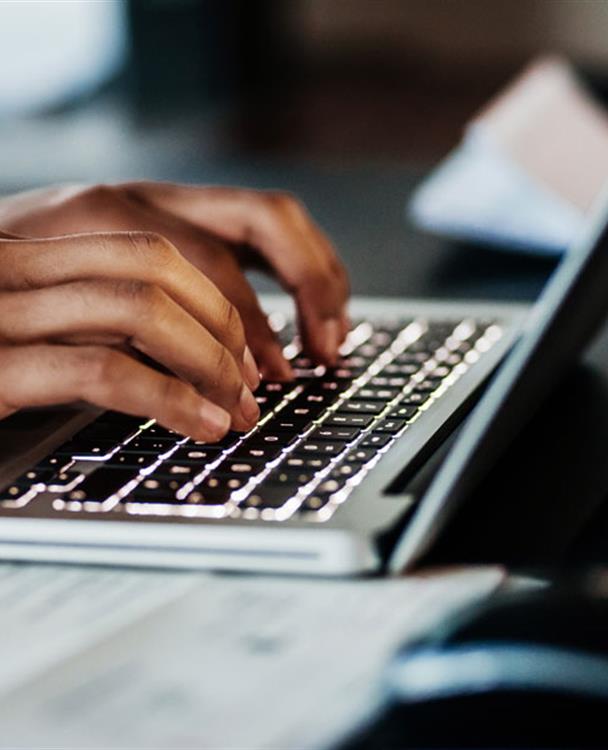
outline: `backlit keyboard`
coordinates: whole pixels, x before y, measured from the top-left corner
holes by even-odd
[[[360,322],[351,332],[341,350],[341,360],[336,368],[317,367],[301,353],[293,327],[277,315],[271,319],[297,375],[293,383],[264,382],[255,394],[262,414],[257,427],[247,434],[231,432],[216,444],[203,444],[166,429],[155,422],[108,411],[0,493],[0,507],[19,510],[45,494],[56,511],[84,514],[93,512],[223,519],[234,518],[279,521],[294,517],[313,522],[327,521],[384,453],[429,408],[503,335],[495,321],[453,320],[427,322],[421,319],[378,323]]]

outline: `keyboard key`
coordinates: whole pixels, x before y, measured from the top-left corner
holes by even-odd
[[[56,474],[46,483],[46,487],[49,492],[65,492],[79,484],[83,476],[81,472],[73,470],[68,470]]]
[[[249,444],[247,440],[246,442],[238,447],[230,456],[233,460],[244,461],[255,459],[261,460],[267,462],[276,458],[282,451],[282,446],[275,444]]]
[[[154,438],[150,437],[146,438],[141,437],[137,437],[125,445],[120,452],[145,453],[149,453],[159,455],[165,453],[175,447],[176,441],[170,438]]]
[[[345,387],[344,382],[337,379],[333,379],[325,377],[310,384],[306,390],[306,394],[323,393],[340,393],[344,391]]]
[[[371,433],[362,441],[360,445],[364,448],[383,448],[391,442],[392,438],[390,435],[383,434],[379,434]]]
[[[364,448],[358,447],[351,451],[344,457],[343,461],[350,463],[360,463],[365,464],[377,455],[377,451],[369,447]]]
[[[300,444],[295,452],[296,455],[311,455],[336,456],[344,451],[348,444],[342,441],[316,441],[306,440]]]
[[[324,410],[333,404],[339,397],[339,391],[318,389],[311,392],[307,391],[301,394],[291,402],[291,407],[316,407],[319,412]]]
[[[361,431],[360,428],[352,427],[327,425],[323,424],[312,432],[310,433],[309,438],[314,441],[319,440],[332,440],[351,441],[357,438]]]
[[[274,430],[282,432],[290,432],[300,434],[304,432],[312,423],[312,420],[293,418],[283,418],[280,414],[274,417],[270,423],[266,425],[270,431]]]
[[[216,492],[218,494],[231,493],[245,486],[249,482],[249,477],[241,474],[227,475],[221,475],[214,472],[204,478],[202,482],[196,486],[196,489],[208,494]]]
[[[184,436],[174,431],[155,423],[142,432],[141,437],[145,439],[147,438],[152,439],[169,439],[173,441],[182,440]]]
[[[71,458],[64,455],[52,455],[43,460],[36,465],[35,470],[41,470],[52,469],[55,471],[61,471],[70,466],[73,462]]]
[[[298,456],[291,454],[280,464],[280,468],[284,467],[288,469],[299,469],[317,472],[321,471],[329,465],[331,458],[327,457],[306,455],[302,456]]]
[[[284,448],[291,444],[296,439],[297,435],[292,432],[285,432],[274,430],[272,426],[267,429],[260,430],[250,437],[250,445],[259,445],[274,444],[279,445]]]
[[[203,448],[213,447],[218,448],[227,448],[232,446],[242,438],[243,438],[243,433],[233,431],[229,431],[222,439],[213,443],[206,443],[202,441],[189,440],[187,444],[189,446],[195,446]]]
[[[281,507],[296,494],[297,488],[287,485],[271,485],[263,483],[254,489],[254,490],[244,502],[241,507],[245,508],[270,509],[277,509]]]
[[[451,352],[446,349],[442,351],[435,354],[435,360],[443,365],[453,367],[459,364],[462,360],[462,355],[456,352]]]
[[[350,461],[351,462],[344,463],[336,467],[330,474],[330,478],[339,479],[345,478],[347,479],[355,475],[363,468],[364,464],[360,462]]]
[[[415,355],[408,351],[396,356],[392,364],[400,365],[400,371],[402,375],[413,374],[419,370],[422,364],[421,360],[424,361],[424,358],[419,357],[419,353]]]
[[[371,401],[376,401],[388,402],[393,400],[399,394],[400,390],[396,388],[390,388],[374,386],[367,386],[360,389],[356,392],[356,397],[359,399],[363,399]]]
[[[320,494],[316,492],[305,498],[299,509],[299,513],[304,513],[315,512],[323,508],[331,500],[331,493]]]
[[[399,405],[409,405],[418,406],[423,404],[429,399],[430,395],[429,393],[417,392],[411,392],[405,396],[400,400]]]
[[[396,419],[411,419],[414,415],[418,413],[418,409],[416,406],[404,405],[402,404],[392,409],[389,416]]]
[[[302,470],[287,470],[281,468],[273,470],[265,479],[264,482],[269,485],[283,485],[290,486],[297,489],[311,482],[315,475],[314,472]]]
[[[226,504],[230,498],[230,492],[226,491],[219,492],[197,487],[185,497],[183,502],[190,505],[213,506],[221,506]]]
[[[310,422],[318,418],[320,414],[324,411],[324,407],[317,404],[299,405],[295,405],[292,403],[284,408],[279,412],[281,419],[286,420],[297,419],[302,420],[306,420]]]
[[[263,416],[276,407],[285,397],[289,393],[295,388],[294,383],[286,383],[264,382],[259,386],[254,395]]]
[[[410,380],[410,378],[405,376],[397,376],[393,375],[389,376],[383,375],[379,375],[374,377],[369,381],[371,385],[375,386],[396,388],[399,389],[403,388]]]
[[[116,469],[101,467],[86,477],[78,487],[68,493],[67,500],[86,501],[93,501],[102,502],[109,498],[120,490],[137,476],[137,470],[124,468],[120,469]]]
[[[150,476],[155,478],[170,479],[174,478],[183,484],[200,474],[203,468],[192,463],[186,464],[173,463],[172,457],[158,466]]]
[[[48,469],[41,469],[35,468],[26,472],[15,480],[14,484],[25,487],[29,487],[33,485],[45,485],[56,473],[52,468]]]
[[[360,375],[362,371],[357,368],[352,368],[338,367],[330,370],[329,369],[327,373],[328,377],[344,382],[345,386],[347,385],[349,381],[353,381]]]
[[[214,475],[242,476],[247,480],[255,476],[264,471],[266,464],[262,461],[251,460],[245,461],[234,460],[231,456],[216,467],[213,471]]]
[[[334,494],[344,487],[349,477],[348,476],[340,475],[333,476],[333,475],[325,479],[315,488],[318,493],[323,494]]]
[[[122,498],[122,503],[135,502],[172,503],[177,503],[182,502],[177,499],[176,494],[185,482],[175,479],[165,478],[154,475],[148,477],[130,492],[128,496]]]
[[[438,365],[429,373],[429,377],[441,379],[447,377],[451,371],[451,367],[447,365]]]
[[[170,460],[182,464],[191,463],[201,467],[216,460],[221,454],[221,449],[206,446],[202,447],[195,447],[188,444],[179,448],[171,455]]]
[[[127,467],[140,470],[149,467],[159,459],[156,453],[150,453],[132,452],[120,451],[109,459],[105,465],[113,468]]]
[[[109,455],[119,447],[115,442],[107,440],[91,441],[79,441],[71,440],[58,448],[55,455],[63,455],[73,457],[78,456],[81,460],[94,459],[100,459],[104,456]]]
[[[374,426],[374,432],[385,433],[392,435],[399,433],[406,425],[406,420],[400,419],[384,419]]]
[[[431,393],[437,389],[441,383],[441,378],[427,378],[416,385],[413,392],[420,393]]]
[[[38,490],[29,485],[22,485],[14,483],[0,491],[0,505],[8,507],[21,507],[26,504],[38,494]]]
[[[385,408],[385,404],[378,402],[352,399],[340,405],[340,413],[346,413],[379,415]]]
[[[339,411],[334,413],[322,423],[324,426],[335,425],[335,426],[354,427],[364,429],[373,423],[373,416],[364,415],[346,414]]]

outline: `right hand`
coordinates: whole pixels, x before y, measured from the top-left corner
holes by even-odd
[[[205,275],[186,260],[171,243],[159,235],[142,231],[72,235],[48,239],[0,239],[0,419],[26,406],[41,406],[83,400],[98,406],[156,419],[162,425],[207,443],[219,440],[230,428],[241,431],[252,429],[260,413],[252,392],[259,384],[258,368],[246,343],[240,314]],[[138,352],[148,356],[166,368],[162,373],[142,362]]]

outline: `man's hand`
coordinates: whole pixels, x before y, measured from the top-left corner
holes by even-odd
[[[203,273],[188,262],[167,239],[149,232],[87,234],[43,240],[0,239],[0,418],[22,407],[69,402],[82,399],[102,407],[157,419],[161,424],[198,439],[212,442],[221,438],[231,426],[236,430],[252,429],[260,413],[251,391],[259,384],[258,368],[247,346],[239,312]],[[143,363],[137,353],[145,354],[166,368],[166,375]]]
[[[329,240],[312,221],[301,204],[287,194],[225,188],[206,188],[143,182],[90,188],[59,188],[28,193],[0,201],[0,228],[30,237],[46,237],[83,231],[138,231],[153,232],[166,238],[195,266],[211,279],[241,315],[246,337],[264,377],[271,379],[288,379],[292,372],[242,271],[249,266],[262,266],[269,270],[295,298],[304,346],[313,358],[322,363],[335,363],[339,347],[349,327],[346,306],[348,295],[347,275]],[[73,250],[73,256],[95,255],[85,243],[81,251]],[[103,268],[95,267],[105,275],[112,274],[113,257]],[[156,262],[143,252],[143,266]],[[135,279],[142,279],[140,270]]]

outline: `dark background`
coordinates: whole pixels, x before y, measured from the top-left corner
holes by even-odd
[[[0,191],[6,192],[57,182],[99,182],[146,178],[281,188],[297,193],[336,241],[350,269],[355,293],[533,299],[553,266],[551,262],[470,248],[456,248],[413,233],[405,217],[405,202],[418,180],[458,142],[468,119],[534,56],[551,51],[569,57],[602,96],[608,61],[608,3],[599,0],[335,0],[105,0],[119,11],[116,16],[126,38],[125,58],[112,75],[84,91],[26,111],[2,111],[2,87],[0,83]],[[38,28],[41,3],[0,2],[0,26],[16,11],[26,15],[25,30]],[[22,31],[25,54],[43,59],[44,49]],[[76,25],[61,31],[74,35],[83,31]],[[11,75],[11,60],[3,64],[3,76]],[[379,258],[370,274],[369,257]],[[43,2],[60,10],[65,3]]]

